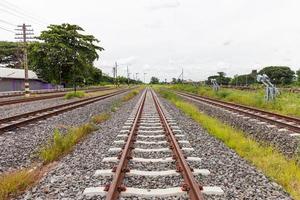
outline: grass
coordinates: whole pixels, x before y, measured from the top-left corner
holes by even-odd
[[[66,99],[79,98],[83,98],[85,96],[85,92],[81,91],[75,91],[77,92],[72,91],[74,92],[69,92],[63,97]]]
[[[72,150],[75,144],[77,144],[81,139],[95,130],[95,126],[91,124],[86,124],[75,128],[70,128],[66,134],[61,133],[57,128],[54,132],[53,137],[53,138],[46,147],[42,148],[42,149],[39,154],[44,164],[47,164],[54,161],[59,159],[59,158]]]
[[[8,173],[0,175],[0,199],[3,200],[9,199],[16,196],[27,189],[29,187],[35,183],[38,178],[39,174],[39,170],[22,169],[24,170],[22,170],[17,171]]]
[[[282,94],[277,97],[275,101],[271,102],[266,102],[264,99],[264,90],[260,89],[256,91],[244,91],[231,89],[221,88],[221,90],[217,92],[213,91],[212,88],[203,86],[199,87],[194,86],[190,85],[175,85],[170,87],[171,89],[184,91],[194,93],[200,95],[214,98],[230,102],[237,103],[249,106],[251,106],[285,115],[295,116],[296,117],[300,117],[300,94],[296,93],[282,92]]]
[[[138,90],[134,90],[132,91],[124,96],[123,96],[121,100],[124,102],[126,102],[130,100],[136,96],[138,94],[139,94],[140,91]]]
[[[99,124],[107,120],[111,117],[111,114],[107,112],[103,112],[105,113],[102,113],[98,115],[93,116],[92,118],[92,122],[95,124]]]
[[[163,90],[159,90],[162,96],[167,99],[186,114],[197,122],[212,135],[225,143],[230,148],[236,151],[241,156],[259,169],[267,176],[282,186],[288,192],[289,192],[294,199],[300,200],[300,167],[297,163],[296,159],[288,159],[273,147],[262,144],[259,143],[249,137],[243,132],[223,123],[218,120],[200,112],[197,107],[182,100],[175,94],[171,92]]]

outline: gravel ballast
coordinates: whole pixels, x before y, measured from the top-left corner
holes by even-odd
[[[256,119],[244,118],[246,116],[240,115],[235,113],[219,107],[202,102],[192,100],[192,99],[182,97],[187,101],[192,103],[197,106],[200,110],[209,115],[213,117],[217,118],[223,122],[241,130],[257,141],[263,142],[275,146],[280,152],[284,154],[288,157],[292,157],[300,153],[300,136],[290,136],[294,133],[286,129],[281,129],[277,127],[266,122],[263,122]]]
[[[183,113],[163,99],[161,101],[171,117],[175,120],[185,137],[190,142],[189,146],[193,147],[195,151],[191,153],[194,156],[201,158],[201,162],[189,162],[194,168],[210,170],[211,174],[204,177],[196,175],[196,179],[205,186],[219,186],[224,190],[225,194],[220,196],[206,196],[206,199],[282,199],[286,200],[291,199],[277,184],[270,181],[261,173],[218,140],[211,136],[205,131],[194,121],[186,117]],[[105,199],[98,196],[90,198],[82,194],[85,188],[90,187],[102,186],[111,182],[111,178],[107,177],[103,178],[94,176],[95,171],[99,169],[111,169],[116,163],[110,163],[102,162],[102,159],[112,155],[107,149],[118,146],[112,142],[118,140],[117,136],[127,120],[131,112],[136,105],[137,101],[137,97],[123,106],[112,116],[112,118],[101,125],[101,129],[90,135],[80,144],[76,146],[75,150],[60,161],[56,168],[49,172],[40,182],[37,186],[33,188],[17,199],[62,199],[66,200],[77,199]],[[144,188],[166,188],[168,185],[173,186],[179,186],[182,182],[182,176],[169,176],[159,179],[147,177],[128,177],[124,180],[129,186],[136,187],[139,185]],[[142,163],[130,162],[130,168],[145,170],[162,170],[174,168],[174,162],[149,164]],[[153,199],[186,199],[186,197],[171,197],[169,198],[150,198]],[[131,197],[121,199],[145,199]],[[145,108],[151,110],[149,106]]]
[[[225,191],[225,197],[207,197],[213,199],[282,199],[293,199],[276,183],[271,181],[262,173],[243,159],[232,150],[225,146],[225,144],[210,135],[197,123],[193,120],[187,117],[183,112],[179,110],[172,104],[166,100],[161,98],[166,110],[172,115],[185,134],[192,146],[195,150],[194,154],[201,158],[201,162],[200,167],[210,170],[211,174],[207,176],[202,180],[200,181],[204,186],[211,185],[219,186]],[[199,163],[193,163],[191,167],[199,167]]]
[[[33,124],[19,128],[9,132],[5,132],[4,134],[0,135],[0,144],[1,148],[0,157],[0,173],[9,171],[15,169],[29,166],[33,161],[35,156],[36,158],[36,153],[40,146],[44,145],[53,134],[53,130],[56,128],[66,129],[68,127],[77,126],[89,122],[91,116],[98,114],[105,111],[109,110],[112,103],[125,94],[121,94],[116,96],[112,97],[87,105],[83,107],[72,110]]]

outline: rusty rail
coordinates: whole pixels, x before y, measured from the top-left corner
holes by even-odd
[[[200,101],[219,107],[236,112],[243,114],[252,118],[255,118],[264,121],[266,121],[279,127],[288,129],[295,132],[300,133],[300,119],[298,118],[282,115],[251,107],[238,104],[231,103],[213,99],[211,98],[196,95],[188,93],[175,91],[178,95],[185,97],[190,98],[194,100]]]
[[[0,101],[0,106],[10,105],[15,104],[27,102],[29,102],[41,100],[56,98],[62,97],[69,91],[60,91],[56,92],[47,92],[50,93],[55,93],[57,94],[39,96],[26,98],[22,98],[14,99],[4,100]],[[112,90],[114,88],[104,87],[103,88],[99,88],[87,90],[84,92],[88,93],[100,91]],[[9,97],[10,96],[6,97],[9,98]]]
[[[203,188],[199,185],[195,179],[191,169],[189,166],[181,149],[170,126],[169,125],[167,120],[161,107],[157,97],[155,95],[153,91],[151,89],[151,93],[157,110],[166,133],[166,135],[170,144],[170,147],[174,155],[173,157],[176,161],[177,169],[177,171],[181,173],[184,179],[184,183],[182,187],[183,190],[188,192],[188,194],[191,200],[198,200],[203,199],[203,197],[201,191]]]
[[[131,89],[125,89],[123,90],[114,92],[107,94],[89,98],[79,100],[75,102],[71,102],[55,106],[42,109],[17,115],[1,119],[0,120],[0,134],[4,132],[5,131],[20,127],[32,122],[47,118],[70,110],[90,104],[95,102],[101,100],[114,96],[124,93],[130,90]]]
[[[139,120],[141,116],[143,109],[146,97],[147,89],[143,94],[141,102],[135,115],[133,124],[129,133],[127,141],[121,153],[121,155],[119,163],[114,169],[115,174],[113,178],[111,185],[107,185],[106,189],[108,192],[106,198],[108,200],[113,200],[118,199],[119,195],[120,195],[121,191],[124,191],[125,187],[122,186],[122,182],[125,176],[125,174],[128,170],[127,167],[128,163],[131,158],[131,154],[136,137],[137,133],[137,129],[139,124]]]

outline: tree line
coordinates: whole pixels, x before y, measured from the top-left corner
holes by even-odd
[[[94,66],[94,61],[99,60],[99,53],[105,49],[98,45],[100,41],[93,36],[84,33],[84,29],[77,25],[67,24],[66,23],[59,25],[50,25],[47,30],[42,31],[40,35],[36,37],[37,41],[29,43],[27,47],[28,53],[29,69],[33,70],[38,76],[40,78],[52,84],[62,84],[66,86],[79,85],[95,85],[102,82],[113,83],[115,80],[102,72],[100,69]],[[22,44],[15,42],[0,41],[0,65],[2,66],[14,68],[22,68],[22,56],[23,58]],[[119,83],[137,83],[137,81],[123,77],[118,77]]]

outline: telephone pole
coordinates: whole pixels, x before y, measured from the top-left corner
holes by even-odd
[[[130,84],[130,75],[129,70],[127,65],[127,75],[128,87]]]
[[[29,36],[32,35],[34,35],[33,30],[34,29],[27,29],[31,27],[31,25],[26,25],[25,23],[21,25],[16,26],[19,28],[15,29],[17,31],[21,31],[18,33],[16,33],[16,35],[15,39],[21,39],[23,43],[23,64],[25,72],[25,77],[24,81],[25,89],[25,95],[26,97],[30,96],[29,80],[28,73],[28,66],[27,49],[27,40],[33,39],[34,38]]]
[[[144,85],[145,83],[145,75],[148,73],[144,73]]]
[[[140,73],[136,73],[136,81],[138,81],[138,74]]]

